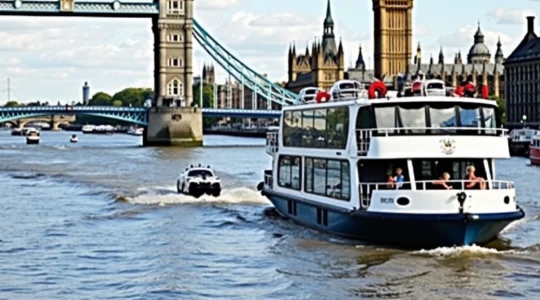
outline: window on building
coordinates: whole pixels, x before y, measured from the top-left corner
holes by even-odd
[[[167,92],[168,96],[182,96],[184,92],[183,87],[183,83],[179,80],[175,78],[170,81],[167,86]]]
[[[300,190],[301,174],[301,158],[297,156],[280,156],[278,163],[278,186],[296,190]]]
[[[175,33],[173,34],[169,34],[167,38],[167,41],[170,42],[182,42],[183,40],[183,38],[181,34]]]
[[[349,162],[344,160],[321,159],[317,158],[305,158],[305,192],[333,198],[335,199],[348,201],[350,198],[350,171]]]
[[[170,14],[183,14],[184,12],[184,1],[182,0],[169,0],[168,3],[167,12]]]
[[[182,65],[182,59],[178,57],[172,57],[168,59],[168,66],[171,67],[181,67]]]

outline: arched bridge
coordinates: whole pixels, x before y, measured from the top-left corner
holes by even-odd
[[[38,106],[34,107],[0,107],[0,123],[8,122],[20,119],[33,118],[48,115],[86,115],[112,119],[142,126],[148,126],[148,108],[144,107],[122,107],[100,106]],[[282,112],[278,110],[256,110],[234,109],[224,109],[202,108],[203,117],[227,117],[250,118],[279,118]]]

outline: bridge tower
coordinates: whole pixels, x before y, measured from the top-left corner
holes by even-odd
[[[193,18],[194,0],[153,0],[159,2],[159,15],[152,18],[152,29],[154,36],[154,83],[155,97],[148,114],[148,125],[144,138],[144,146],[201,146],[203,137],[201,108],[193,106],[193,56]]]

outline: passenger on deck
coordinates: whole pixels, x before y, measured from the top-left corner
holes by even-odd
[[[387,176],[387,183],[386,187],[389,189],[394,189],[395,186],[395,182],[394,178],[390,172]]]
[[[465,186],[466,189],[478,189],[484,190],[486,187],[486,183],[484,179],[475,175],[475,167],[471,165],[467,167],[467,174],[465,178],[468,182]]]
[[[450,179],[450,175],[448,172],[444,172],[439,180],[432,183],[437,186],[441,186],[446,189],[452,189],[453,187],[447,184],[449,179]]]
[[[404,182],[404,178],[403,171],[400,167],[396,168],[396,176],[394,177],[394,181],[396,184],[396,188],[401,188]]]

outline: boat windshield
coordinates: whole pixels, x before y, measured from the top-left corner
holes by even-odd
[[[362,124],[359,129],[375,128],[379,129],[374,134],[389,134],[393,135],[416,134],[489,134],[495,135],[497,126],[496,121],[495,107],[491,106],[473,103],[438,102],[424,103],[426,102],[418,103],[412,102],[408,103],[378,104],[374,105],[370,108],[361,108],[369,112],[358,114],[357,124]],[[366,117],[370,119],[368,122],[365,121]],[[364,117],[364,121],[359,119]]]
[[[211,171],[207,170],[200,169],[202,170],[193,170],[188,173],[188,176],[191,177],[209,177],[213,176],[213,173]]]

